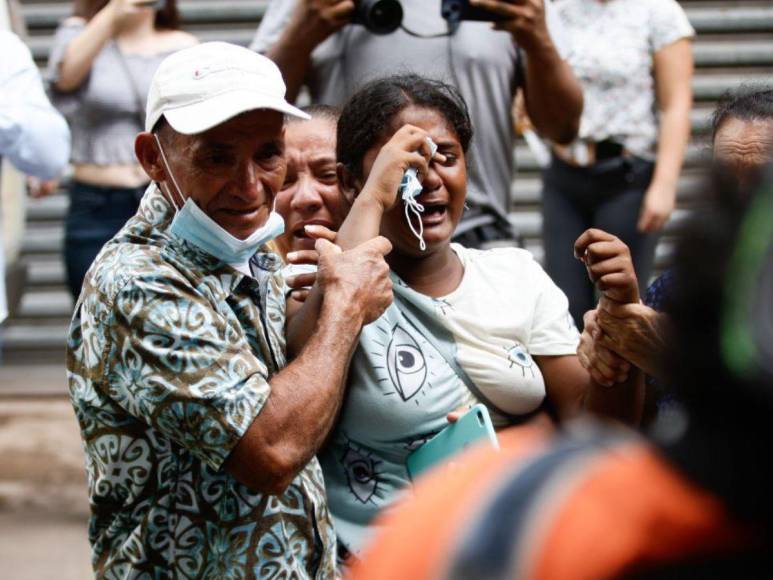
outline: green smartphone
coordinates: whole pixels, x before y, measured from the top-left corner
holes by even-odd
[[[406,467],[411,480],[415,480],[420,474],[434,466],[461,452],[472,445],[485,444],[494,449],[499,449],[498,441],[487,408],[482,404],[477,404],[455,422],[450,424],[439,433],[420,447],[414,450],[406,459]]]

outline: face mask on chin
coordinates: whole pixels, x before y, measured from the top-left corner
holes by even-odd
[[[198,247],[209,254],[229,264],[245,264],[266,243],[283,234],[285,225],[282,217],[273,207],[266,222],[245,239],[241,240],[233,236],[210,217],[189,197],[185,199],[171,170],[157,135],[154,134],[162,160],[178,196],[185,201],[180,209],[173,200],[176,212],[169,229],[175,235]]]

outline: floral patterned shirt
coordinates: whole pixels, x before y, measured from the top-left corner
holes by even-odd
[[[260,495],[241,484],[223,469],[223,463],[271,395],[268,379],[284,365],[284,302],[273,254],[258,254],[250,264],[255,277],[246,276],[167,231],[174,211],[155,185],[149,186],[138,212],[101,252],[90,269],[70,327],[67,362],[70,392],[84,441],[92,516],[89,529],[95,573],[106,578],[325,578],[335,576],[335,541],[319,465],[314,458],[281,496]]]
[[[653,72],[653,57],[656,52],[678,40],[694,36],[694,30],[676,0],[558,0],[555,4],[566,37],[567,51],[564,56],[583,88],[584,106],[578,139],[601,141],[609,138],[623,144],[629,151],[645,158],[653,158],[658,133]]]

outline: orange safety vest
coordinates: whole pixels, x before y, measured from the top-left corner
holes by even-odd
[[[500,433],[501,449],[499,453],[481,449],[472,451],[451,470],[442,467],[418,482],[414,496],[376,523],[383,528],[371,546],[351,569],[351,578],[365,580],[459,578],[592,579],[620,577],[704,557],[737,553],[751,546],[752,534],[732,517],[718,498],[687,480],[650,445],[635,435],[610,434],[608,429],[591,428],[584,434],[554,438],[544,431],[523,426]]]

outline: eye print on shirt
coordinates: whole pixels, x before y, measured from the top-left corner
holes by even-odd
[[[387,322],[377,327],[384,336],[383,342],[376,338],[372,339],[374,351],[370,353],[374,358],[384,360],[383,366],[374,363],[373,367],[378,375],[378,382],[382,384],[384,390],[382,392],[385,397],[398,395],[403,402],[413,401],[416,406],[420,406],[422,398],[416,395],[427,396],[427,388],[432,389],[432,377],[436,377],[443,360],[422,338],[418,338],[424,346],[418,343],[416,338],[398,323]]]
[[[369,502],[374,503],[371,498],[375,495],[381,482],[381,474],[377,469],[382,462],[366,451],[349,441],[341,461],[344,468],[349,488],[351,492],[358,501],[364,504]]]
[[[409,400],[421,390],[427,378],[427,367],[425,358],[418,344],[410,335],[398,325],[394,328],[392,339],[387,348],[387,369],[390,377],[398,393],[404,401]]]
[[[507,359],[509,362],[509,368],[516,366],[520,367],[524,378],[527,374],[527,369],[533,379],[536,376],[533,367],[534,361],[523,346],[516,342],[515,345],[508,349],[506,347]]]

